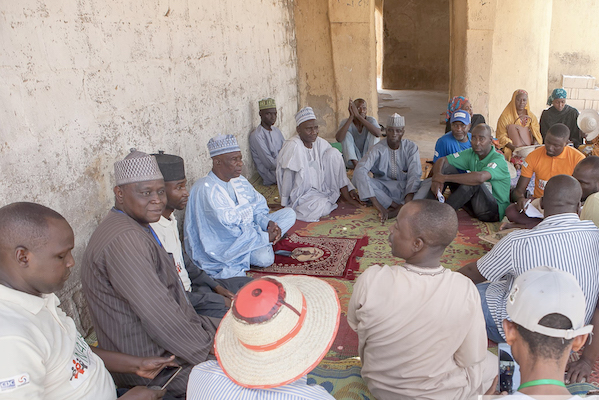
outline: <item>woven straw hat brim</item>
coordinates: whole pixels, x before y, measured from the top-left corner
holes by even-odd
[[[580,129],[584,131],[581,126],[584,119],[589,118],[595,119],[597,128],[589,132],[585,132],[587,136],[586,137],[587,141],[595,139],[599,134],[599,114],[596,110],[586,109],[581,111],[579,115],[577,120],[577,124]]]
[[[335,290],[326,282],[317,278],[301,276],[284,276],[275,278],[295,286],[302,292],[306,301],[306,316],[302,327],[297,335],[286,343],[274,350],[259,352],[249,350],[240,343],[233,333],[233,317],[230,310],[224,317],[217,331],[215,339],[215,353],[221,367],[227,376],[238,385],[250,388],[269,388],[281,386],[293,382],[309,372],[319,363],[326,354],[332,344],[338,329],[340,314],[340,304]],[[282,336],[288,332],[281,332]]]

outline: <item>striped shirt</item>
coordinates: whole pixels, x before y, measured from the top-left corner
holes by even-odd
[[[501,335],[505,337],[502,326],[502,321],[507,318],[506,306],[507,298],[515,278],[526,271],[539,266],[549,266],[572,273],[576,278],[585,296],[586,304],[585,323],[589,324],[597,305],[599,282],[599,229],[590,221],[581,221],[576,213],[566,213],[549,216],[534,228],[516,231],[509,234],[495,245],[491,251],[477,261],[478,271],[491,282],[486,292],[486,297],[490,312]]]
[[[307,376],[302,377],[296,381],[283,386],[267,389],[252,389],[243,387],[236,384],[227,377],[222,370],[217,361],[207,361],[194,367],[190,375],[187,391],[187,400],[210,400],[221,399],[250,400],[331,400],[335,399],[321,385],[307,385]]]
[[[185,393],[188,376],[193,366],[206,360],[213,345],[215,326],[208,317],[198,316],[188,301],[170,255],[155,240],[150,231],[122,212],[112,209],[98,227],[91,237],[83,258],[81,273],[82,284],[99,342],[100,348],[143,357],[177,355],[177,360],[184,368],[168,387],[168,392],[173,395],[180,395]],[[115,381],[120,388],[148,384],[148,380],[132,374],[113,374]]]

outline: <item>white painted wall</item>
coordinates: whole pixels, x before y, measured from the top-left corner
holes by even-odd
[[[260,0],[138,0],[0,0],[0,164],[3,183],[0,187],[0,206],[17,201],[34,201],[48,206],[63,214],[74,228],[76,240],[75,259],[79,261],[89,237],[113,203],[113,162],[125,156],[131,147],[150,153],[161,149],[185,158],[188,178],[191,183],[208,172],[211,164],[206,147],[209,138],[220,133],[237,135],[246,161],[244,174],[247,178],[255,171],[250,159],[247,136],[259,122],[257,101],[271,95],[279,106],[279,126],[287,138],[295,131],[294,116],[298,106],[296,53],[292,0]],[[89,317],[85,314],[79,315],[74,303],[82,303],[77,268],[61,296],[64,309],[88,329]]]

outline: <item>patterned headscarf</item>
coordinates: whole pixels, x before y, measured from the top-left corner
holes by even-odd
[[[453,113],[458,110],[461,109],[462,106],[468,99],[462,96],[454,96],[448,104],[448,108],[446,114],[446,121],[449,121]]]
[[[561,88],[557,88],[555,89],[554,89],[550,96],[549,96],[547,101],[547,105],[552,105],[554,99],[563,99],[567,98],[567,93],[565,89]]]

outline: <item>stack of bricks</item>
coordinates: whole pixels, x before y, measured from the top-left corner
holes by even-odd
[[[562,75],[562,86],[567,92],[567,104],[581,111],[585,109],[591,109],[599,111],[599,88],[595,86],[596,79],[592,76],[578,76]]]

